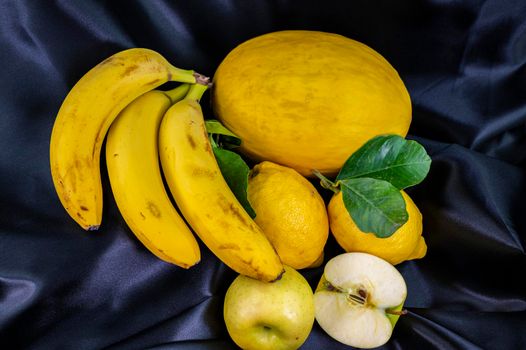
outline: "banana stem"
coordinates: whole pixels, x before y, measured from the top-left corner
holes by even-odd
[[[196,72],[195,71],[193,75],[197,84],[206,85],[210,88],[212,84],[209,77],[208,77]]]
[[[198,103],[204,93],[208,88],[208,85],[198,84],[194,84],[192,85],[191,85],[188,92],[185,97],[187,99],[191,99],[196,100]]]
[[[192,84],[197,82],[197,76],[203,76],[197,73],[196,73],[192,70],[186,70],[178,68],[174,66],[169,66],[168,69],[168,81],[174,81],[184,83],[190,83]]]
[[[189,90],[190,86],[190,84],[182,84],[171,90],[165,91],[162,92],[165,94],[169,97],[172,103],[172,104],[177,102],[181,100],[185,97]]]

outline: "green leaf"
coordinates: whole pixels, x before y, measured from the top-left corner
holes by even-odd
[[[220,122],[219,121],[214,119],[209,119],[211,120],[206,120],[205,123],[206,129],[209,134],[213,134],[224,135],[238,139],[240,138],[228,129]]]
[[[210,139],[213,151],[223,176],[228,185],[240,203],[251,217],[255,218],[256,214],[254,210],[251,206],[248,200],[247,195],[249,168],[242,158],[236,153],[229,150],[239,146],[241,143],[241,139],[225,127],[217,120],[212,119],[205,122],[207,133],[210,134]]]
[[[219,139],[219,141],[221,148],[228,149],[234,149],[240,146],[242,142],[240,138],[225,135],[221,135]]]
[[[353,178],[340,180],[339,183],[345,207],[360,230],[366,233],[372,233],[381,238],[385,238],[390,236],[408,220],[408,214],[405,207],[405,202],[399,190],[388,182],[381,180],[370,178]]]
[[[245,210],[253,219],[257,216],[254,210],[251,206],[248,200],[247,195],[249,168],[242,158],[236,153],[231,151],[220,148],[213,144],[213,151],[223,176],[232,191]]]
[[[212,135],[219,147],[226,149],[234,149],[240,146],[242,142],[240,138],[225,127],[222,123],[217,120],[212,119],[210,120],[206,120],[205,124],[208,134]]]
[[[387,181],[397,188],[402,189],[418,184],[426,177],[430,169],[431,159],[422,145],[415,141],[407,140],[397,135],[386,135],[376,137],[370,140],[348,158],[337,177],[336,180],[356,178],[372,178]]]

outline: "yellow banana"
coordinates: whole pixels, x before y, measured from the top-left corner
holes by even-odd
[[[102,142],[111,123],[122,109],[137,97],[168,81],[177,81],[185,83],[194,83],[203,77],[190,70],[183,70],[173,66],[157,52],[146,49],[136,48],[119,52],[100,63],[84,75],[75,85],[64,100],[54,123],[50,145],[50,163],[53,182],[62,204],[73,219],[86,230],[97,230],[101,222],[102,210],[102,188],[100,176],[100,154]]]
[[[183,100],[170,107],[162,120],[159,132],[159,152],[163,171],[169,187],[180,210],[194,231],[215,255],[236,272],[261,280],[269,282],[280,278],[283,271],[283,266],[276,252],[262,231],[245,211],[228,186],[223,177],[216,161],[206,131],[202,111],[198,101],[206,89],[205,85],[195,84]]]
[[[148,92],[136,99],[123,110],[112,124],[108,132],[106,144],[106,160],[111,187],[118,207],[124,219],[134,234],[151,252],[164,261],[188,268],[198,263],[200,259],[200,252],[198,244],[192,233],[171,202],[164,186],[159,164],[158,147],[158,131],[162,117],[172,103],[182,99],[188,90],[188,84],[184,84],[166,93],[156,90]]]

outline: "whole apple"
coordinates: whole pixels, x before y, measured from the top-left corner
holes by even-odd
[[[266,350],[297,349],[304,343],[311,331],[314,321],[314,308],[313,291],[304,277],[298,272],[289,266],[285,266],[285,272],[280,280],[270,283],[264,282],[241,275],[236,278],[227,291],[224,303],[224,318],[228,332],[234,342],[243,349]]]

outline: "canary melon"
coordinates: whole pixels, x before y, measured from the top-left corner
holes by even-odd
[[[224,58],[214,75],[212,93],[212,102],[214,113],[223,124],[242,139],[241,151],[256,161],[267,160],[296,169],[303,175],[310,175],[315,168],[328,176],[336,174],[349,156],[369,139],[380,134],[397,134],[403,137],[407,134],[411,120],[411,104],[408,92],[396,70],[377,52],[364,44],[337,34],[312,31],[291,30],[275,32],[256,37],[237,46]]]

